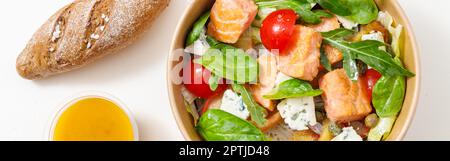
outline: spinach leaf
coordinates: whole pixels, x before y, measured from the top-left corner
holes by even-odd
[[[332,68],[329,60],[325,52],[325,50],[323,46],[322,46],[320,50],[320,62],[324,67],[326,70],[331,71],[332,71]]]
[[[302,80],[296,79],[290,79],[279,84],[274,90],[263,96],[264,98],[274,100],[278,100],[288,98],[296,98],[301,97],[316,96],[321,95],[323,92],[320,90],[314,90],[311,85],[307,82]]]
[[[377,6],[373,0],[340,0],[344,2],[347,7],[348,5],[351,11],[351,15],[348,16],[350,19],[360,24],[368,24],[373,21],[377,19],[379,10]]]
[[[264,141],[265,137],[262,131],[249,122],[224,111],[216,109],[211,109],[202,115],[196,128],[200,134],[207,141]]]
[[[227,44],[222,43],[216,40],[210,36],[208,36],[207,35],[206,40],[210,46],[212,48],[221,50],[221,52],[226,53],[226,50],[229,49],[239,49],[235,47]]]
[[[202,33],[202,31],[208,20],[210,16],[210,12],[209,11],[205,13],[194,23],[192,31],[188,34],[188,36],[186,40],[186,46],[188,46],[192,44],[199,39],[199,38]]]
[[[373,93],[372,101],[375,108],[378,116],[383,117],[390,117],[397,116],[401,109],[403,104],[406,90],[406,78],[403,76],[383,76],[377,82],[374,88]],[[395,59],[397,63],[401,65],[401,60],[397,56]]]
[[[342,36],[348,35],[348,31],[341,29],[336,30],[321,34],[324,38],[324,43],[329,44],[343,52],[344,56],[346,55],[362,61],[368,65],[372,67],[381,73],[385,76],[404,76],[411,77],[416,75],[407,70],[395,62],[391,55],[385,51],[382,50],[378,47],[385,46],[385,44],[381,42],[377,41],[369,40],[358,42],[351,43],[343,40]],[[346,73],[351,77],[352,73]],[[350,67],[352,65],[346,64]]]
[[[220,42],[216,40],[212,37],[211,36],[207,36],[206,39],[207,43],[212,47],[216,48],[217,45],[221,43]]]
[[[281,0],[283,1],[277,0],[255,0],[256,4],[261,8],[269,8],[286,9],[290,9],[294,10],[297,14],[299,14],[301,19],[307,23],[316,24],[317,24],[321,22],[320,16],[312,11],[311,12],[312,7],[310,1],[306,0]]]
[[[242,99],[250,113],[251,119],[257,123],[258,125],[263,126],[267,120],[266,121],[265,115],[266,117],[265,109],[258,104],[258,103],[254,101],[252,96],[243,85],[235,84],[233,84],[232,87],[234,91],[241,94]]]
[[[367,24],[377,19],[378,15],[378,8],[374,1],[372,0],[316,0],[316,2],[320,4],[323,8],[328,10],[335,14],[340,16],[344,16],[360,24]]]
[[[317,3],[319,3],[319,5],[328,10],[329,10],[334,13],[341,16],[348,16],[352,14],[351,10],[344,4],[342,0],[316,0]]]
[[[315,10],[313,11],[317,16],[321,17],[330,18],[334,17],[334,15],[324,10]]]
[[[257,80],[258,76],[258,65],[257,60],[247,54],[241,49],[231,49],[224,47],[221,51],[217,49],[212,48],[207,51],[202,57],[194,60],[194,63],[200,64],[212,72],[214,75],[241,83],[253,82]]]

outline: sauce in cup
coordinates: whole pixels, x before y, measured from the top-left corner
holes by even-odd
[[[67,105],[59,114],[53,124],[51,132],[52,133],[50,139],[54,141],[134,141],[138,139],[137,134],[137,129],[134,122],[132,119],[130,114],[124,108],[108,98],[97,96],[87,96],[76,99]]]

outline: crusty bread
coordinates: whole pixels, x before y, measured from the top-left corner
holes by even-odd
[[[17,59],[16,67],[19,74],[26,79],[38,79],[73,70],[81,67],[109,54],[113,53],[128,46],[136,40],[152,23],[155,19],[168,5],[170,0],[77,0],[61,9],[48,20],[34,35],[24,50]]]

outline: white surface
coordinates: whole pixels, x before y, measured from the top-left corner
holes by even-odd
[[[422,85],[419,103],[414,120],[405,140],[450,140],[450,110],[449,102],[450,98],[450,62],[450,11],[447,7],[450,6],[450,0],[399,0],[406,13],[409,17],[415,31],[421,53],[422,73]]]
[[[67,97],[86,90],[94,90],[106,92],[118,98],[127,105],[137,120],[142,140],[184,140],[177,127],[170,109],[166,87],[166,59],[173,32],[180,16],[185,7],[190,1],[178,0],[173,0],[170,6],[161,16],[146,36],[139,42],[123,52],[110,56],[82,69],[40,81],[32,81],[24,80],[16,74],[15,65],[16,58],[37,28],[62,6],[71,2],[71,0],[16,0],[12,1],[2,1],[0,7],[1,22],[0,35],[1,52],[0,63],[0,140],[45,140],[45,134],[54,113],[60,109],[59,105],[65,102]]]
[[[130,48],[122,52],[104,59],[83,69],[47,79],[33,82],[21,79],[15,72],[15,59],[37,28],[52,14],[71,0],[16,0],[14,1],[2,1],[0,7],[0,42],[1,46],[0,63],[0,140],[45,140],[45,136],[53,114],[58,110],[61,103],[65,103],[66,98],[83,91],[94,90],[106,92],[117,97],[129,107],[137,119],[141,140],[183,140],[172,116],[167,95],[165,75],[166,59],[173,32],[183,10],[190,0],[173,0],[170,6],[157,21],[146,37]],[[450,20],[448,16],[450,12],[447,8],[450,4],[449,0],[399,0],[410,18],[419,42],[423,67],[422,88],[419,105],[414,121],[407,135],[405,140],[450,140],[450,116],[450,109],[445,101],[450,99],[450,75],[448,69],[450,69]]]

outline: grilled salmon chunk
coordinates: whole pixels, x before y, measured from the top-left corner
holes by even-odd
[[[251,91],[253,96],[256,101],[264,107],[271,111],[273,111],[275,107],[274,101],[267,99],[263,98],[263,94],[264,95],[268,93],[275,87],[275,83],[277,76],[278,71],[277,69],[277,65],[276,58],[274,55],[270,54],[263,54],[265,55],[261,55],[258,59],[259,67],[259,84],[253,85],[252,86]]]
[[[257,7],[253,0],[216,0],[216,1],[211,10],[211,15],[210,22],[208,25],[208,29],[207,33],[219,41],[232,44],[236,43],[243,32],[247,30],[254,19],[257,13]]]
[[[335,64],[343,60],[343,56],[342,52],[338,49],[331,46],[331,45],[326,44],[322,47],[324,48],[325,54],[327,57],[330,63],[331,64]]]
[[[330,18],[322,18],[321,17],[322,21],[320,24],[308,26],[319,32],[327,32],[335,30],[339,28],[340,28],[340,23],[335,15],[334,17]],[[325,54],[331,64],[334,64],[344,59],[341,51],[329,45],[325,44],[324,43],[323,49],[324,47]]]
[[[365,89],[364,80],[360,79],[356,82],[352,82],[347,76],[344,69],[339,69],[328,73],[323,77],[320,83],[320,88],[324,92],[322,96],[325,103],[325,108],[328,117],[331,121],[336,122],[347,122],[359,120],[363,119],[372,112],[372,108],[367,93]]]
[[[320,46],[322,42],[322,37],[320,33],[311,28],[299,25],[298,24],[295,28],[292,40],[288,46],[286,54],[278,54],[278,69],[283,73],[289,76],[300,79],[304,80],[311,81],[316,77],[319,71],[320,61]]]
[[[333,18],[321,18],[322,22],[318,24],[314,25],[307,26],[319,32],[327,32],[340,28],[340,24],[336,16],[331,17]]]

